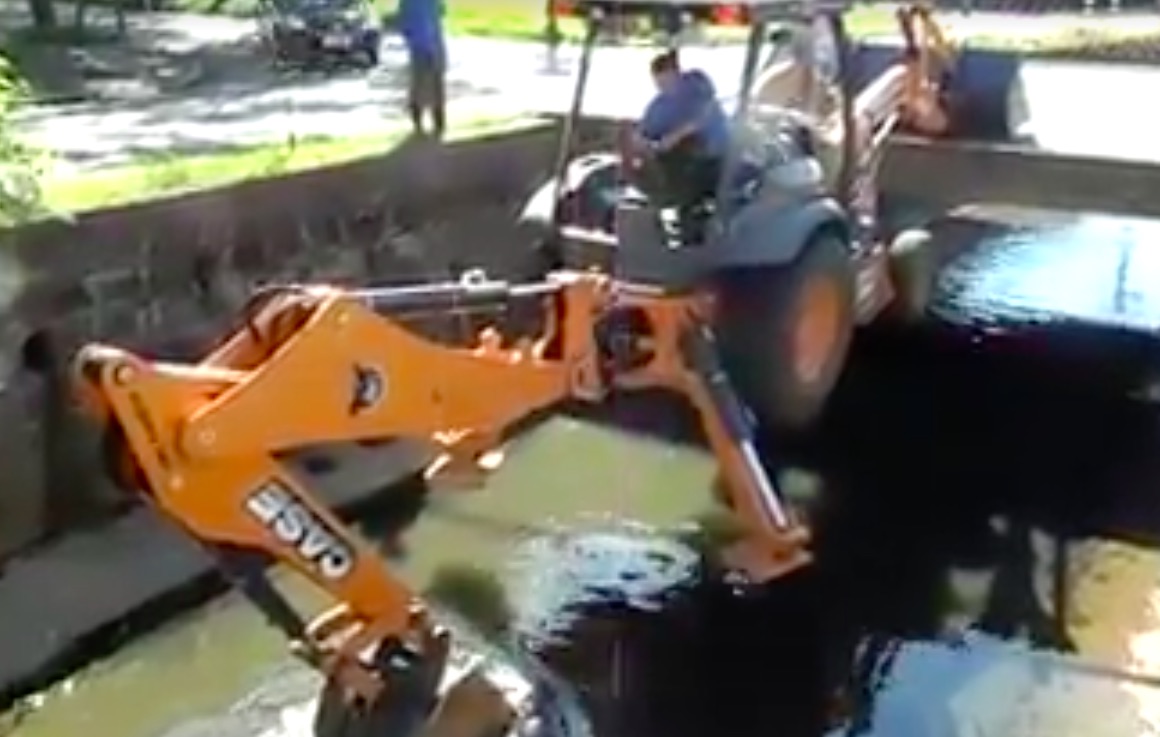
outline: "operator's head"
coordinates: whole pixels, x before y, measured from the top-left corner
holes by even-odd
[[[677,49],[671,49],[654,57],[650,65],[651,74],[658,90],[663,91],[671,88],[676,82],[680,75],[680,64]]]

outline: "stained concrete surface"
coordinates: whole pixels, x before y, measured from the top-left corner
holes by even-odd
[[[15,734],[68,736],[97,727],[125,737],[149,737],[173,729],[208,735],[251,735],[277,725],[280,708],[267,709],[261,704],[294,705],[311,691],[314,681],[287,670],[284,642],[235,596],[230,596],[157,635],[129,645],[105,664],[99,664],[45,694],[43,704],[20,719]],[[507,464],[486,492],[469,494],[451,493],[432,507],[423,524],[407,535],[407,547],[416,552],[404,568],[409,581],[420,585],[442,567],[455,562],[498,563],[513,528],[534,530],[585,517],[592,512],[623,513],[670,523],[705,502],[700,492],[710,473],[702,457],[649,442],[563,420],[519,442],[513,452],[532,462]],[[315,609],[324,599],[292,576],[281,576],[278,582],[293,598]],[[567,467],[577,448],[583,448],[590,467],[545,486],[545,474]],[[645,461],[628,480],[622,472],[626,461],[639,452]],[[225,721],[217,714],[244,693],[248,694]],[[270,681],[256,695],[247,693],[255,684]]]

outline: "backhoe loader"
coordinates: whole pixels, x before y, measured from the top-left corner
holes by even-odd
[[[855,328],[885,317],[915,319],[924,313],[934,278],[927,233],[913,228],[893,232],[879,218],[879,172],[888,139],[902,130],[930,137],[1006,138],[1019,125],[1017,59],[1007,54],[956,49],[946,41],[925,4],[905,4],[898,10],[899,46],[869,45],[851,37],[845,26],[849,0],[749,0],[735,3],[712,0],[578,0],[557,3],[558,13],[583,20],[588,30],[576,78],[572,106],[564,123],[556,169],[528,200],[520,220],[533,234],[541,269],[597,265],[632,281],[713,290],[721,307],[716,317],[725,368],[764,427],[791,431],[812,425],[841,376]],[[665,30],[673,49],[687,30],[707,25],[743,28],[748,35],[731,125],[732,137],[715,194],[699,205],[709,223],[694,238],[671,226],[671,188],[658,183],[656,156],[622,143],[621,150],[577,155],[577,143],[593,54],[600,39],[643,16]]]
[[[572,401],[603,403],[616,391],[659,388],[682,394],[696,411],[720,472],[719,498],[736,527],[720,561],[744,581],[766,583],[810,563],[809,533],[788,509],[757,456],[751,419],[721,368],[711,324],[712,303],[696,294],[678,295],[592,273],[560,271],[542,281],[516,285],[473,274],[455,282],[349,291],[322,285],[269,287],[254,296],[237,329],[197,363],[156,362],[112,346],[95,344],[82,348],[73,365],[77,394],[103,425],[110,473],[122,487],[142,495],[208,551],[229,578],[292,643],[292,651],[328,676],[316,719],[316,737],[495,737],[499,735],[574,735],[548,714],[541,679],[520,691],[502,687],[483,666],[451,678],[454,644],[422,598],[399,580],[372,546],[354,536],[280,461],[287,453],[324,443],[361,443],[400,439],[427,441],[440,452],[426,472],[430,481],[477,487],[495,467],[506,430],[529,415]],[[336,599],[336,607],[307,622],[264,574],[267,562],[281,562]],[[469,343],[440,342],[420,335],[409,320],[467,310],[484,326]],[[501,330],[503,314],[539,315],[532,328]]]

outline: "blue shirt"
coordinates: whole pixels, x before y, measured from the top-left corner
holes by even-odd
[[[717,97],[715,88],[709,77],[699,70],[689,70],[681,73],[676,83],[670,89],[659,92],[648,105],[643,114],[639,125],[641,136],[654,141],[660,140],[682,126],[699,119],[697,133],[708,154],[721,157],[726,151],[729,139],[728,119]]]
[[[443,0],[399,0],[397,11],[397,19],[399,30],[409,51],[413,54],[429,58],[441,58],[445,49],[442,23],[443,11]]]

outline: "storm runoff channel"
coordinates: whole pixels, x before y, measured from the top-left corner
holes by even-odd
[[[712,468],[695,452],[696,426],[686,408],[660,396],[623,397],[608,410],[554,421],[520,442],[495,485],[470,509],[433,504],[408,541],[414,559],[436,550],[441,559],[487,565],[505,585],[511,625],[522,644],[575,686],[602,735],[815,735],[838,728],[864,734],[953,735],[978,722],[982,734],[1058,734],[1062,725],[1110,736],[1147,734],[1160,702],[1148,675],[1160,671],[1160,658],[1149,652],[1148,596],[1156,584],[1160,519],[1153,501],[1160,474],[1160,421],[1147,393],[1157,373],[1157,294],[1151,292],[1160,224],[1138,221],[997,211],[960,214],[936,226],[936,235],[956,247],[942,274],[931,321],[914,332],[872,331],[858,338],[849,370],[816,433],[791,441],[758,438],[758,452],[814,524],[816,565],[775,585],[739,595],[678,536],[659,534],[687,516],[667,509],[679,498],[691,509],[706,496]],[[76,679],[14,729],[22,737],[62,737],[87,724],[131,737],[221,735],[307,736],[316,678],[281,659],[282,643],[236,602],[223,604]],[[614,517],[663,518],[656,528],[619,526],[591,516],[602,511]],[[412,574],[429,577],[436,563],[417,559]],[[1133,682],[1113,674],[1130,670],[1146,677]]]
[[[870,332],[858,339],[849,370],[817,432],[789,443],[759,437],[757,452],[780,476],[813,477],[802,503],[817,534],[817,564],[788,580],[740,595],[676,538],[647,530],[624,531],[569,518],[551,525],[538,518],[544,496],[572,496],[582,511],[632,514],[617,485],[656,487],[655,499],[707,492],[708,471],[693,451],[695,427],[686,410],[658,396],[623,398],[610,411],[557,422],[512,455],[512,489],[494,490],[495,504],[529,508],[490,510],[494,518],[519,518],[500,544],[472,542],[470,531],[483,538],[484,515],[451,519],[432,509],[431,530],[418,532],[414,551],[431,541],[495,568],[507,588],[512,621],[522,641],[577,687],[603,735],[819,735],[834,727],[857,734],[949,736],[976,724],[976,734],[1057,734],[1067,725],[1081,735],[1135,736],[1153,731],[1160,695],[1095,675],[1053,697],[1025,673],[1028,650],[1063,659],[1070,648],[1107,669],[1160,667],[1160,657],[1128,647],[1160,626],[1142,613],[1155,581],[1160,522],[1153,496],[1160,481],[1160,422],[1155,405],[1160,321],[1160,224],[1092,216],[990,211],[960,214],[938,226],[955,253],[942,274],[931,321],[915,332]],[[65,687],[11,732],[22,737],[65,737],[84,727],[129,737],[215,735],[307,737],[315,679],[280,660],[281,644],[234,602],[217,607]],[[1059,681],[1074,680],[1074,670],[1044,668]],[[968,636],[945,636],[966,624],[975,628]],[[611,473],[596,467],[619,458]]]

